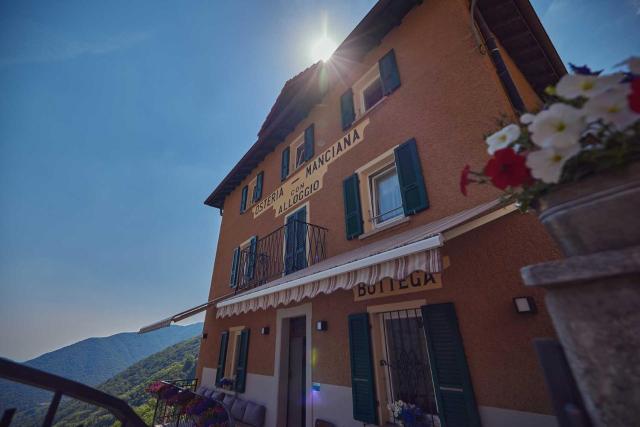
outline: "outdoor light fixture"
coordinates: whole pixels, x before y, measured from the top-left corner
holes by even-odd
[[[267,325],[266,327],[262,327],[261,330],[261,335],[269,335],[270,331],[270,329]]]
[[[537,312],[536,304],[533,298],[528,296],[526,297],[518,297],[512,298],[516,309],[516,312],[520,314],[524,314],[528,313],[533,314]]]
[[[203,341],[205,339],[207,339],[208,335],[207,333],[203,333],[202,337]]]
[[[327,321],[318,321],[316,324],[316,330],[319,331],[327,331],[328,327],[328,325]]]

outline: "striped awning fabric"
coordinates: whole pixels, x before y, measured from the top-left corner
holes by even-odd
[[[218,318],[241,314],[247,312],[299,302],[305,298],[312,298],[321,293],[328,294],[340,289],[348,290],[360,284],[374,285],[384,278],[402,280],[415,271],[440,272],[442,268],[440,249],[443,243],[442,233],[468,221],[499,206],[499,201],[495,200],[390,237],[360,248],[330,258],[319,263],[261,286],[218,302],[216,314]]]

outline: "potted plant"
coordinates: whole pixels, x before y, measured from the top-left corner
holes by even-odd
[[[593,422],[597,425],[630,425],[640,419],[640,366],[637,362],[640,348],[640,162],[640,58],[631,58],[623,63],[627,68],[622,72],[607,75],[571,65],[573,73],[563,76],[556,86],[547,89],[549,98],[540,112],[522,114],[518,124],[509,124],[486,138],[490,157],[482,171],[472,171],[469,165],[464,167],[460,180],[460,189],[465,196],[470,183],[490,184],[503,191],[505,201],[516,202],[522,211],[533,210],[568,259],[561,261],[522,268],[522,274],[526,285],[545,286],[547,307]]]

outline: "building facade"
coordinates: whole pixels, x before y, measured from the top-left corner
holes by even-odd
[[[480,1],[473,15],[467,0],[379,1],[340,46],[330,61],[313,65],[286,83],[253,145],[206,201],[223,214],[198,365],[200,383],[212,386],[227,378],[226,391],[267,406],[266,426],[313,426],[318,419],[340,426],[383,425],[395,421],[387,405],[399,399],[415,405],[441,426],[550,426],[556,424],[531,342],[533,338],[554,335],[540,289],[524,289],[519,276],[520,267],[561,256],[536,219],[499,203],[494,189],[482,188],[465,198],[459,191],[459,172],[466,163],[481,164],[487,155],[482,136],[496,127],[499,117],[515,118],[519,109],[540,107],[543,87],[556,81],[565,70],[527,1]],[[520,304],[536,304],[530,313],[519,313]]]

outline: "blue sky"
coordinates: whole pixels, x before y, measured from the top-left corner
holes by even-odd
[[[207,300],[220,216],[202,202],[255,139],[257,131],[285,81],[311,63],[310,46],[322,33],[325,18],[328,23],[328,34],[340,42],[374,4],[374,0],[336,1],[281,0],[272,2],[156,1],[68,1],[62,2],[0,2],[0,230],[0,355],[23,360],[89,336],[100,336],[133,329]],[[537,0],[533,2],[564,60],[606,69],[638,50],[640,43],[640,0]]]

